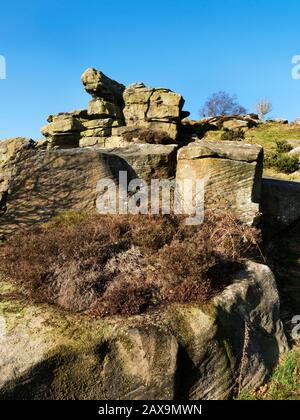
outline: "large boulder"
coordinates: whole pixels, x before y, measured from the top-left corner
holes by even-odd
[[[93,400],[126,399],[173,399],[175,391],[174,387],[178,348],[177,340],[171,334],[163,333],[157,328],[149,326],[146,330],[136,327],[123,328],[120,322],[110,320],[90,321],[58,313],[49,307],[26,304],[20,301],[10,301],[9,296],[9,287],[2,283],[0,287],[2,298],[7,293],[8,299],[0,302],[0,313],[2,330],[0,337],[0,399],[52,399],[56,400],[67,399]]]
[[[274,277],[268,267],[250,262],[234,276],[233,283],[209,305],[174,305],[151,314],[124,319],[120,318],[97,320],[56,311],[52,306],[31,304],[16,296],[14,288],[5,282],[0,282],[0,399],[37,399],[122,400],[225,399],[242,390],[249,390],[261,386],[269,377],[281,356],[288,348],[287,342],[279,316],[279,300]]]
[[[297,147],[291,150],[289,153],[290,156],[296,156],[299,160],[299,164],[300,162],[300,146],[298,147]]]
[[[248,127],[248,121],[247,121],[240,119],[230,119],[232,120],[228,120],[223,123],[223,128],[229,130],[234,130],[241,129],[246,130]]]
[[[125,106],[123,111],[125,120],[127,126],[136,126],[165,131],[171,138],[176,139],[178,132],[178,124],[182,117],[182,108],[184,104],[184,100],[181,95],[175,93],[168,89],[158,89],[147,87],[142,83],[136,83],[131,85],[124,91],[123,95]]]
[[[87,92],[96,98],[101,98],[109,102],[111,102],[117,105],[122,106],[123,102],[122,94],[125,89],[125,86],[113,80],[108,77],[103,73],[93,68],[90,68],[85,71],[81,77],[82,82]]]
[[[119,120],[123,118],[121,110],[118,106],[101,98],[95,98],[89,102],[88,109],[88,115],[94,118],[110,118],[119,119]]]
[[[169,179],[175,177],[177,145],[155,145],[147,144],[126,146],[119,143],[119,138],[109,137],[103,137],[103,143],[98,142],[100,137],[84,137],[80,141],[83,148],[71,149],[47,149],[38,147],[25,140],[16,141],[15,147],[25,148],[26,153],[15,153],[13,159],[9,160],[2,170],[0,166],[0,187],[2,216],[0,220],[0,235],[9,235],[18,229],[46,221],[55,215],[63,211],[96,211],[96,201],[99,195],[96,188],[98,181],[109,178],[115,181],[116,187],[118,184],[120,171],[127,172],[128,183],[131,179],[141,178],[150,184],[152,179]],[[3,149],[5,143],[1,142]]]
[[[200,180],[204,180],[204,204],[205,208],[227,208],[235,211],[240,220],[248,224],[252,224],[256,221],[259,209],[263,163],[263,151],[260,146],[245,144],[246,143],[227,141],[205,141],[200,140],[180,149],[178,153],[178,158],[176,178],[180,185],[180,181],[187,180],[195,181]]]
[[[0,219],[0,234],[7,235],[20,228],[43,222],[60,212],[69,210],[82,211],[95,211],[98,194],[96,188],[98,181],[104,178],[109,178],[118,181],[119,171],[127,171],[130,175],[133,171],[124,160],[111,153],[107,153],[103,150],[92,149],[46,150],[33,148],[27,151],[26,155],[15,159],[6,167],[9,174],[8,187],[6,194],[6,211]]]
[[[126,161],[133,170],[136,177],[142,179],[150,184],[152,179],[162,179],[167,180],[175,177],[176,167],[177,145],[163,145],[141,144],[130,145],[123,147],[109,148],[108,152],[118,156]],[[111,145],[108,140],[107,147]]]

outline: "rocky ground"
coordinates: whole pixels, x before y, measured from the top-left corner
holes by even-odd
[[[235,281],[208,306],[172,306],[158,313],[150,314],[141,318],[92,320],[64,314],[48,306],[30,304],[18,296],[10,285],[2,281],[0,303],[2,322],[0,370],[0,398],[5,399],[19,398],[27,399],[223,399],[260,386],[266,381],[280,357],[288,348],[279,314],[279,299],[274,278],[268,267],[249,262],[246,268],[235,275]]]

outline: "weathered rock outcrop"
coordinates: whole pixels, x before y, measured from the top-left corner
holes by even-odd
[[[178,145],[162,145],[140,144],[130,146],[108,149],[108,152],[118,156],[126,161],[133,170],[137,178],[144,180],[150,184],[152,179],[171,179],[175,177],[176,169],[177,149]]]
[[[197,121],[186,118],[181,121],[180,132],[180,136],[181,142],[189,143],[191,140],[191,138],[202,138],[206,132],[210,131],[221,130],[231,130],[235,131],[240,129],[245,131],[262,123],[259,119],[258,115],[252,114],[248,114],[250,115],[242,116],[238,115],[220,116],[205,118]]]
[[[123,96],[124,86],[106,76],[101,72],[91,68],[82,74],[82,81],[87,92],[91,94],[93,98],[90,102],[87,110],[82,110],[48,116],[48,124],[41,129],[42,134],[48,139],[48,148],[74,148],[78,147],[86,142],[87,144],[92,143],[94,138],[100,139],[111,136],[113,127],[118,127],[124,125],[124,119],[122,111],[123,105]]]
[[[45,221],[62,211],[70,210],[87,211],[95,211],[97,195],[96,187],[99,180],[107,178],[118,180],[119,171],[124,170],[128,171],[129,176],[133,172],[124,160],[113,154],[109,154],[104,151],[93,149],[47,150],[38,150],[32,148],[27,151],[26,156],[16,156],[7,169],[10,174],[6,196],[6,211],[0,220],[0,234],[6,235],[17,229]]]
[[[123,111],[125,119],[126,125],[131,126],[145,127],[150,129],[154,129],[166,132],[171,138],[176,139],[178,134],[178,123],[183,118],[182,114],[182,110],[184,103],[182,96],[175,93],[168,89],[155,89],[150,87],[146,87],[143,83],[136,83],[128,87],[123,94],[125,106]]]
[[[80,132],[84,130],[84,128],[81,123],[78,113],[63,113],[56,116],[49,116],[48,119],[49,124],[42,128],[41,132],[48,140],[49,144],[49,148],[69,148],[78,147],[79,144]]]
[[[113,179],[117,188],[119,179],[119,171],[126,171],[128,180],[140,178],[150,183],[152,178],[159,179],[175,178],[177,145],[152,145],[148,144],[109,149],[93,148],[83,148],[59,150],[52,149],[36,148],[34,143],[25,139],[11,139],[0,143],[3,158],[0,170],[0,194],[1,202],[0,235],[8,235],[18,229],[46,221],[55,215],[67,210],[96,212],[96,200],[99,195],[96,189],[98,181],[108,178]]]
[[[49,116],[47,125],[41,129],[42,134],[48,139],[48,148],[69,148],[98,146],[103,147],[111,147],[122,146],[126,143],[119,132],[115,134],[114,130],[119,127],[137,127],[160,131],[168,134],[171,139],[176,140],[178,135],[178,127],[181,120],[190,114],[182,111],[184,101],[182,97],[168,89],[161,89],[149,88],[141,83],[130,85],[126,90],[125,86],[109,78],[100,71],[90,68],[83,74],[81,79],[87,92],[94,98],[89,102],[87,110],[81,110]]]
[[[56,116],[49,116],[48,119],[49,124],[41,129],[42,134],[48,139],[48,148],[75,148],[79,147],[81,139],[85,139],[96,138],[100,140],[111,136],[113,127],[118,127],[124,125],[121,109],[115,104],[107,102],[102,99],[93,99],[90,103],[87,111],[75,111],[72,113],[63,113]]]
[[[13,291],[7,283],[0,283],[0,327],[0,399],[94,399],[98,400],[113,399],[223,399],[236,393],[237,389],[251,389],[259,386],[266,381],[279,358],[288,348],[279,315],[279,300],[274,278],[268,267],[253,263],[248,263],[235,277],[235,281],[206,309],[195,306],[174,306],[166,310],[145,317],[137,316],[125,321],[120,319],[90,320],[81,316],[64,315],[45,305],[33,305],[13,297]]]
[[[228,141],[208,141],[200,140],[180,149],[178,153],[178,160],[176,177],[177,181],[186,180],[198,180],[205,179],[205,196],[204,200],[205,208],[229,208],[235,211],[241,220],[246,223],[253,224],[258,216],[261,191],[261,183],[263,163],[263,151],[260,146],[244,144],[244,143]]]
[[[7,200],[10,188],[10,183],[13,176],[14,167],[17,161],[22,162],[27,155],[27,151],[33,148],[33,142],[28,139],[23,138],[13,138],[0,141],[0,217],[6,210],[7,204]]]

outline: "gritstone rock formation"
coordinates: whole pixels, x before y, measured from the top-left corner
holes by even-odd
[[[189,114],[181,112],[184,102],[183,97],[167,89],[157,89],[146,87],[143,83],[131,84],[128,88],[106,76],[100,71],[90,68],[83,74],[81,79],[87,92],[93,97],[89,103],[87,110],[80,110],[48,117],[48,124],[40,130],[48,141],[48,148],[64,148],[96,146],[105,147],[117,147],[128,143],[122,135],[127,131],[131,132],[133,128],[156,130],[163,132],[175,141],[178,135],[178,127],[181,120]],[[122,126],[122,130],[117,129]]]
[[[260,209],[260,196],[263,152],[259,146],[231,142],[209,141],[201,139],[206,130],[225,128],[245,130],[259,123],[255,115],[224,117],[217,117],[195,122],[185,119],[189,113],[183,111],[184,100],[182,96],[168,89],[147,87],[142,83],[135,83],[127,87],[111,79],[98,70],[90,68],[81,76],[86,91],[93,96],[87,109],[50,115],[47,124],[42,130],[45,140],[34,142],[27,139],[8,139],[0,143],[0,234],[7,234],[18,226],[25,226],[43,221],[64,210],[95,210],[97,180],[104,176],[113,177],[118,170],[127,171],[130,176],[143,179],[149,183],[153,179],[206,179],[205,192],[205,207],[209,208],[215,205],[233,209],[243,222],[251,224],[255,222]]]
[[[176,179],[179,181],[186,179],[194,180],[201,179],[205,179],[205,208],[229,208],[235,211],[243,222],[250,224],[254,222],[259,210],[263,164],[263,152],[260,146],[244,144],[240,142],[226,141],[219,142],[215,141],[208,141],[200,140],[180,149],[178,153],[178,159]]]
[[[11,298],[11,286],[0,282],[0,291],[3,295],[0,304],[0,312],[7,325],[6,333],[1,340],[0,355],[0,399],[94,399],[98,400],[113,399],[153,399],[157,400],[190,399],[224,399],[230,396],[237,384],[244,390],[251,390],[261,385],[266,381],[280,357],[288,348],[279,314],[279,299],[274,277],[267,266],[249,262],[235,277],[234,283],[215,299],[211,311],[207,312],[196,306],[178,306],[167,309],[161,314],[162,319],[158,326],[151,318],[148,325],[139,323],[139,318],[120,323],[117,319],[95,320],[79,319],[73,316],[56,312],[53,308],[26,303]],[[244,355],[245,339],[245,328],[248,332],[249,342]],[[243,357],[243,369],[239,369]]]
[[[288,348],[279,314],[279,299],[274,277],[269,267],[248,261],[234,277],[233,282],[207,306],[176,305],[165,308],[159,321],[149,313],[140,324],[139,316],[126,321],[115,319],[96,320],[59,312],[52,307],[30,303],[19,299],[12,284],[0,281],[0,332],[0,399],[195,399],[225,399],[232,395],[237,386],[242,390],[250,390],[264,384],[282,355]],[[60,212],[71,210],[94,212],[100,192],[97,188],[98,181],[108,178],[117,182],[120,171],[127,173],[128,179],[141,178],[149,183],[153,178],[166,180],[205,179],[205,208],[224,207],[234,210],[243,222],[253,225],[260,209],[263,152],[261,147],[237,142],[207,141],[200,139],[208,128],[247,129],[259,123],[254,115],[212,118],[198,122],[183,120],[189,113],[182,111],[184,103],[182,96],[167,89],[146,87],[142,82],[126,87],[94,69],[88,69],[81,78],[86,90],[92,97],[87,109],[49,116],[48,124],[41,130],[46,139],[36,142],[23,138],[7,139],[0,142],[0,237],[7,237],[21,228],[47,221]],[[267,207],[267,214],[285,221],[285,209],[279,206]],[[287,224],[299,217],[298,202],[292,200]],[[281,197],[282,191],[264,184],[265,196]]]

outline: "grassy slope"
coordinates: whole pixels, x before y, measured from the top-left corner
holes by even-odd
[[[252,129],[247,132],[245,138],[248,143],[256,143],[261,144],[264,148],[266,155],[275,150],[276,146],[275,144],[276,140],[300,140],[300,126],[292,125],[287,125],[276,123],[267,123],[263,125]],[[280,173],[273,169],[267,168],[265,171],[265,175],[290,180],[296,181],[300,181],[300,171],[288,175],[286,174]]]
[[[253,144],[261,144],[264,148],[266,156],[276,149],[276,140],[300,140],[300,126],[292,125],[286,125],[278,123],[267,123],[258,127],[248,130],[245,135],[245,142]],[[264,174],[267,176],[284,179],[296,181],[300,181],[300,171],[288,175],[283,173],[280,173],[273,169],[266,168]],[[222,131],[209,131],[205,137],[210,138],[220,138]]]

